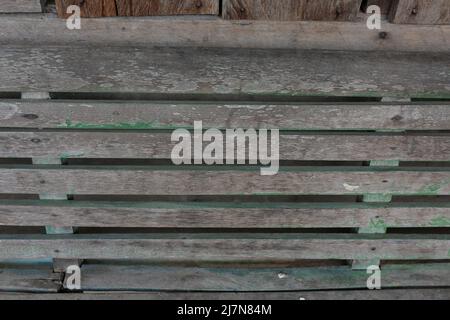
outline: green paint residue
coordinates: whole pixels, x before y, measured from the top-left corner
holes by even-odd
[[[370,221],[368,228],[365,231],[365,233],[386,233],[388,226],[384,220],[379,218],[372,218]],[[360,228],[363,229],[364,231],[364,228]]]
[[[66,122],[58,126],[58,128],[77,129],[100,129],[123,130],[137,130],[160,129],[175,129],[179,127],[173,126],[161,125],[158,121],[146,122],[122,123],[106,123],[102,124],[96,123],[87,123],[79,122],[75,123],[68,119],[67,118]]]
[[[84,153],[82,152],[65,152],[60,155],[60,159],[63,161],[68,160],[66,159],[72,158],[83,157],[84,155]]]
[[[437,217],[439,218],[432,219],[430,222],[430,226],[437,227],[445,227],[450,226],[450,218],[442,217]]]

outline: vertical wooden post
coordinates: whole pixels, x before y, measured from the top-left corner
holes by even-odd
[[[369,226],[357,229],[359,234],[383,234],[387,232],[387,227],[384,222],[380,220],[381,221],[375,221]],[[388,203],[392,201],[392,194],[364,194],[363,197],[363,202],[370,203]],[[370,260],[352,260],[352,269],[357,270],[366,270],[370,266],[374,265],[379,266],[380,264],[380,259],[374,259]],[[398,167],[401,161],[395,160],[373,160],[369,162],[371,167]],[[383,97],[381,102],[411,102],[410,98],[387,97]],[[377,132],[386,132],[381,130]]]
[[[82,260],[74,259],[53,259],[53,268],[55,272],[65,272],[68,266],[73,265],[80,265]],[[33,165],[62,165],[61,157],[33,157],[32,160]],[[72,234],[76,232],[75,228],[71,227],[67,227],[45,226],[46,233],[50,235],[65,234]],[[47,100],[51,98],[48,92],[23,92],[21,96],[23,100],[24,99]],[[44,200],[61,201],[68,200],[67,194],[53,193],[39,193],[39,199]]]

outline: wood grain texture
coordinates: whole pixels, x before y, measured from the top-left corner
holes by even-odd
[[[0,13],[39,13],[43,11],[41,5],[41,0],[2,0],[0,4]]]
[[[77,101],[64,102],[54,101],[22,101],[0,100],[0,127],[10,128],[61,129],[113,129],[118,130],[141,129],[162,129],[193,128],[194,121],[202,120],[204,128],[217,128],[221,129],[234,128],[261,128],[287,130],[441,130],[450,130],[450,105],[442,104],[409,104],[387,105],[359,103],[349,104],[285,104],[263,103],[247,104],[237,103],[168,102],[164,103],[123,101],[119,102]]]
[[[82,266],[83,281],[81,288],[85,291],[205,291],[227,292],[244,291],[248,292],[271,291],[335,290],[340,289],[367,289],[367,271],[352,271],[348,266],[336,267],[297,268],[276,269],[254,268],[250,269],[244,268],[193,268],[171,267],[157,267],[141,265],[129,265],[125,266],[111,265],[87,265]],[[443,287],[450,286],[450,264],[430,264],[428,265],[387,265],[382,268],[382,283],[383,291],[391,288],[426,287]]]
[[[51,132],[47,133],[29,132],[0,132],[0,152],[3,157],[20,158],[32,158],[44,160],[58,158],[62,159],[73,158],[170,159],[172,151],[179,142],[172,142],[170,133],[134,133],[124,132],[120,133],[64,132]],[[334,135],[330,134],[316,135],[281,135],[279,139],[279,160],[325,161],[360,161],[383,160],[418,161],[450,161],[450,136],[380,135],[376,134],[370,135]],[[223,164],[227,154],[225,145],[223,147]],[[203,142],[203,150],[210,143]],[[205,161],[215,159],[204,156]],[[244,158],[249,159],[248,149]],[[194,147],[192,144],[191,148],[192,156]],[[224,142],[227,137],[223,136]],[[237,148],[235,143],[235,153]]]
[[[194,15],[198,14],[215,15],[219,15],[219,0],[116,0],[119,16],[141,16],[172,15]]]
[[[356,17],[361,5],[361,0],[325,0],[321,1],[291,0],[282,1],[274,0],[223,0],[223,15],[225,19],[268,20],[332,20],[347,21],[356,19]]]
[[[216,292],[188,292],[190,293],[174,292],[129,293],[123,292],[88,292],[81,294],[4,294],[0,293],[0,299],[5,300],[220,300],[282,300],[298,300],[302,298],[306,300],[405,300],[448,300],[450,297],[450,289],[390,289],[386,290],[350,290],[298,292],[274,292],[234,293],[228,292],[224,293]]]
[[[62,286],[60,274],[53,273],[53,270],[40,268],[0,268],[0,292],[17,292],[56,293]]]
[[[0,45],[25,44],[37,46],[68,45],[73,46],[76,42],[88,45],[135,47],[139,46],[148,47],[158,46],[167,47],[191,47],[303,49],[363,51],[450,52],[450,25],[404,25],[387,23],[383,24],[383,31],[387,32],[388,37],[380,38],[378,33],[368,29],[365,22],[299,21],[284,22],[274,21],[246,21],[245,23],[217,18],[201,19],[194,17],[165,17],[135,17],[131,19],[119,17],[96,19],[84,19],[82,23],[82,32],[74,32],[66,28],[61,28],[61,20],[49,14],[44,15],[5,15],[0,20]]]
[[[115,0],[55,0],[56,6],[59,17],[66,18],[73,13],[67,13],[67,8],[72,5],[76,5],[80,7],[81,11],[81,17],[89,18],[90,17],[100,17],[104,16],[109,17],[117,16],[117,10]]]
[[[147,260],[153,262],[274,262],[278,261],[291,262],[308,259],[335,259],[339,260],[356,259],[409,260],[440,260],[448,258],[450,239],[448,235],[422,236],[406,235],[402,236],[390,235],[376,235],[288,234],[272,234],[163,234],[137,235],[62,235],[0,236],[0,259],[35,259],[51,257],[62,259],[102,259]]]
[[[395,0],[391,14],[390,19],[393,23],[410,24],[450,24],[450,2],[447,0]]]
[[[420,227],[424,228],[443,227],[450,227],[450,209],[448,205],[424,204],[409,205],[323,204],[293,204],[267,203],[263,204],[245,203],[240,205],[231,203],[169,203],[73,202],[69,201],[63,202],[33,201],[24,203],[20,201],[8,202],[2,201],[0,205],[0,225],[7,226],[41,226],[51,224],[55,226],[104,227],[116,227],[181,228],[322,228],[354,228],[363,227],[367,229],[388,228],[405,228]]]
[[[450,191],[450,171],[435,169],[421,170],[416,168],[408,170],[381,168],[371,169],[357,168],[353,169],[327,168],[284,168],[276,176],[261,176],[259,168],[247,169],[228,169],[221,167],[184,168],[176,167],[162,167],[158,169],[125,168],[99,169],[63,166],[51,168],[0,168],[0,193],[35,194],[91,194],[160,195],[273,195],[308,194],[313,195],[322,194],[335,195],[381,194],[404,195],[448,195]]]
[[[281,50],[248,50],[177,48],[129,48],[115,47],[108,50],[97,47],[17,47],[1,46],[0,51],[0,92],[10,91],[111,92],[138,92],[165,94],[229,94],[242,95],[251,94],[287,96],[312,95],[340,96],[441,97],[450,97],[450,73],[443,72],[450,62],[450,56],[445,54],[417,54],[410,53],[348,52]],[[367,64],[373,66],[368,76]]]

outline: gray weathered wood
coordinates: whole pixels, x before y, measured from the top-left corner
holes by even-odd
[[[99,259],[146,260],[156,262],[181,262],[185,261],[206,262],[274,262],[279,261],[290,262],[306,259],[351,259],[416,260],[422,259],[433,260],[448,259],[450,240],[449,235],[430,235],[424,236],[404,235],[400,236],[394,235],[296,234],[272,234],[159,234],[133,235],[129,234],[107,235],[66,235],[0,236],[0,259],[33,259],[50,257],[62,259]]]
[[[380,227],[401,228],[421,227],[425,228],[442,227],[450,227],[450,209],[448,205],[442,204],[391,205],[339,204],[262,204],[249,203],[240,205],[223,203],[202,203],[198,204],[176,203],[128,203],[114,202],[110,203],[98,202],[64,202],[34,201],[26,202],[0,202],[0,225],[11,226],[39,226],[52,224],[56,226],[113,227],[186,228],[261,228],[351,228],[362,227],[375,229]]]
[[[450,105],[442,104],[367,104],[363,103],[345,104],[277,104],[271,103],[261,104],[224,103],[142,102],[131,102],[65,101],[31,102],[4,100],[0,102],[0,127],[15,128],[51,128],[74,129],[162,129],[193,128],[194,121],[203,121],[203,128],[217,128],[221,129],[232,128],[271,128],[285,130],[365,130],[383,129],[388,130],[450,130]]]
[[[401,53],[304,51],[288,50],[255,50],[174,48],[127,48],[115,47],[108,50],[97,47],[77,47],[72,45],[65,47],[19,47],[1,46],[0,51],[0,91],[18,91],[123,92],[171,94],[231,94],[235,95],[256,94],[270,96],[320,95],[331,96],[367,96],[450,97],[450,73],[445,73],[450,62],[450,55]],[[371,66],[369,75],[367,65]]]
[[[282,1],[274,0],[223,0],[223,17],[227,19],[269,20],[335,20],[344,21],[355,20],[361,6],[361,0],[323,0],[319,1],[297,0],[286,0]]]
[[[303,194],[346,194],[350,195],[365,194],[418,195],[448,195],[450,191],[450,172],[446,169],[437,169],[421,170],[417,168],[409,169],[374,169],[356,168],[352,169],[328,168],[287,168],[272,176],[262,176],[259,168],[249,169],[226,169],[222,167],[184,168],[176,167],[166,167],[146,169],[136,168],[101,168],[53,167],[55,168],[0,168],[0,193],[37,194],[53,193],[79,194],[174,195],[276,195]]]
[[[171,142],[171,133],[129,133],[125,132],[117,133],[67,132],[50,132],[46,133],[32,132],[0,132],[0,138],[1,142],[0,151],[3,157],[15,157],[20,158],[35,157],[43,159],[54,158],[129,158],[152,159],[170,159],[172,151],[178,142]],[[291,135],[281,135],[279,141],[280,160],[343,160],[347,161],[388,160],[395,159],[405,161],[450,161],[450,136],[382,135],[378,134],[366,135],[362,134],[358,135],[301,135],[293,134]],[[203,147],[207,146],[209,142],[204,142]],[[224,145],[224,158],[226,154]]]
[[[81,270],[83,276],[82,289],[86,291],[208,291],[224,292],[231,291],[290,291],[344,289],[366,289],[368,275],[366,271],[353,271],[348,266],[336,267],[329,267],[272,269],[260,268],[204,268],[160,267],[140,265],[134,265],[118,266],[120,265],[84,265]],[[450,286],[450,264],[425,264],[423,265],[387,265],[382,268],[382,288],[385,290],[389,288],[426,287],[443,287]]]
[[[115,292],[89,292],[81,294],[0,294],[0,299],[9,300],[225,300],[229,301],[238,300],[297,300],[301,299],[310,300],[446,300],[450,299],[450,289],[442,289],[405,289],[383,290],[345,290],[329,291],[295,292],[275,292],[253,293],[237,293],[191,292],[187,293],[179,292],[157,292],[137,293]]]
[[[0,6],[0,13],[29,13],[33,12],[35,13],[42,12],[41,1],[42,0],[2,0]]]
[[[33,292],[48,293],[52,292],[56,293],[62,285],[59,274],[53,273],[51,269],[35,268],[19,268],[15,269],[11,268],[0,268],[0,291],[5,292]]]
[[[412,24],[450,24],[450,2],[447,0],[394,0],[393,9],[391,12],[391,21],[395,23]]]
[[[450,26],[442,25],[406,25],[383,23],[383,30],[389,35],[384,38],[379,38],[379,32],[366,28],[366,20],[358,23],[317,21],[298,22],[252,21],[238,22],[216,18],[212,19],[186,18],[165,18],[137,17],[130,19],[120,17],[96,19],[83,19],[82,24],[82,32],[74,32],[65,27],[64,21],[49,14],[44,15],[16,15],[1,17],[0,22],[0,44],[59,45],[79,43],[116,46],[153,46],[249,48],[277,48],[382,51],[388,50],[399,51],[450,52]]]

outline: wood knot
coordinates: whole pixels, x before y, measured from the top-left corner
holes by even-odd
[[[22,117],[29,120],[34,120],[38,118],[39,118],[39,116],[35,114],[23,114]]]
[[[379,38],[382,39],[386,39],[388,35],[388,33],[384,31],[380,32],[379,33]]]
[[[203,5],[202,1],[200,0],[199,0],[195,2],[195,5],[197,9],[200,9]]]
[[[41,139],[37,138],[32,138],[31,141],[32,142],[37,144],[41,142]]]
[[[393,121],[399,121],[403,120],[403,117],[401,115],[397,115],[392,118],[390,119]]]

